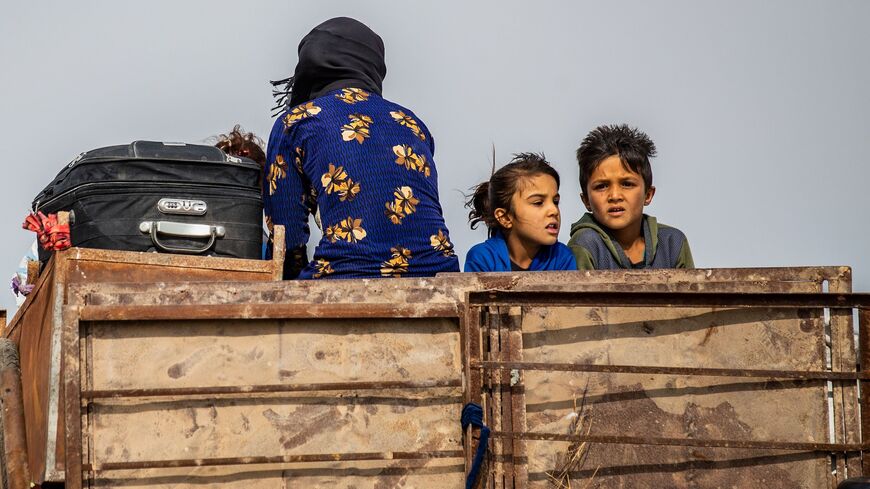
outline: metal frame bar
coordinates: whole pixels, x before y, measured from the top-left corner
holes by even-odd
[[[507,426],[514,427],[517,413],[514,407],[514,393],[509,381],[505,382],[505,377],[509,378],[505,373],[497,371],[490,376],[492,388],[499,391],[500,399],[501,422]],[[509,332],[510,316],[508,307],[500,307],[497,314],[497,327],[494,335],[491,335],[492,340],[496,340],[498,345],[497,355],[493,356],[493,349],[490,350],[490,358],[501,359],[513,360],[512,356],[514,352],[510,341]],[[504,483],[505,489],[519,486],[516,470],[517,464],[516,462],[519,440],[509,438],[502,446],[502,463],[504,467]]]
[[[463,396],[463,404],[474,402],[479,403],[481,399],[473,397],[473,393],[482,391],[479,387],[475,388],[469,387],[477,385],[475,381],[482,373],[471,369],[469,360],[472,353],[479,351],[479,339],[474,336],[479,331],[478,318],[473,317],[469,308],[462,308],[462,317],[460,321],[460,338],[462,353],[462,371],[466,387]],[[462,440],[464,455],[464,472],[466,478],[472,467],[474,454],[477,447],[473,440],[473,427],[469,426],[462,434]]]
[[[63,411],[65,431],[65,460],[64,467],[65,489],[82,489],[83,438],[82,427],[80,333],[79,308],[74,306],[64,308],[64,316],[62,332],[62,352],[63,366],[62,376],[63,400]]]
[[[769,379],[808,380],[870,380],[870,371],[850,372],[810,371],[788,371],[774,370],[705,368],[644,366],[555,363],[523,362],[472,361],[471,368],[486,370],[528,370],[574,372],[613,373],[702,376],[758,378]]]
[[[870,309],[870,293],[803,293],[755,292],[751,293],[737,292],[666,292],[606,291],[528,291],[495,290],[470,292],[468,296],[470,306],[592,306],[599,305],[629,307],[718,307],[823,308],[847,308]]]
[[[0,468],[5,483],[4,488],[19,489],[29,488],[32,480],[27,455],[27,444],[25,428],[25,415],[23,399],[19,352],[15,343],[7,339],[1,339],[0,344],[0,396],[2,412],[0,416],[0,432],[2,432],[2,443],[0,443],[0,451],[2,451],[4,466]],[[5,321],[5,314],[0,314],[0,322]]]
[[[790,451],[839,452],[857,452],[870,449],[870,443],[829,443],[785,442],[757,440],[698,439],[678,438],[595,435],[569,435],[552,433],[532,432],[515,432],[493,431],[490,436],[513,439],[570,442],[584,442],[610,444],[698,447],[713,448],[744,449],[766,449]]]
[[[82,391],[81,396],[83,400],[102,399],[118,399],[125,398],[148,397],[191,396],[208,396],[242,394],[280,393],[289,392],[306,392],[396,389],[449,388],[462,387],[461,379],[443,381],[425,381],[419,382],[399,381],[318,383],[312,384],[277,384],[263,385],[172,388],[102,390]]]
[[[281,303],[283,304],[223,304],[162,306],[158,305],[136,306],[81,306],[80,321],[112,321],[200,319],[204,320],[225,319],[348,319],[355,318],[378,319],[401,318],[458,318],[460,314],[456,303],[426,304],[374,304],[348,305],[338,308],[336,304]]]
[[[370,452],[348,453],[313,454],[271,456],[237,457],[193,459],[183,459],[125,462],[116,462],[97,464],[82,464],[82,470],[86,473],[94,473],[98,471],[147,469],[156,468],[169,468],[258,464],[284,464],[322,462],[392,460],[424,460],[436,458],[460,458],[464,456],[463,450],[442,450],[440,451],[403,452]]]
[[[864,369],[870,368],[870,310],[862,309],[858,313],[859,327],[859,340],[858,344],[859,356],[859,368]],[[862,380],[859,384],[860,391],[859,404],[861,417],[860,436],[862,443],[866,443],[870,442],[870,382]],[[862,469],[865,476],[870,474],[870,453],[862,453]]]

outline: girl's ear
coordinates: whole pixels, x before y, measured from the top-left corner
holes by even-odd
[[[494,217],[503,228],[508,229],[512,228],[512,221],[506,209],[502,208],[497,208],[494,212]]]
[[[588,212],[592,212],[592,210],[591,205],[590,205],[588,196],[584,193],[581,193],[580,196],[582,201]]]
[[[650,186],[646,191],[646,194],[644,202],[644,206],[646,206],[650,204],[652,200],[656,190],[654,186]]]

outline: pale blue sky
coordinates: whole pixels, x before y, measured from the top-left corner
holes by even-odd
[[[574,150],[587,131],[600,124],[625,122],[643,128],[656,142],[660,156],[652,162],[658,191],[648,212],[686,232],[699,267],[818,265],[853,265],[856,290],[870,291],[870,227],[865,213],[870,206],[867,142],[870,137],[870,1],[624,1],[254,2],[153,0],[146,2],[6,2],[0,24],[0,136],[4,155],[0,222],[6,238],[0,244],[0,277],[11,276],[33,235],[18,228],[35,194],[75,155],[90,148],[142,139],[199,142],[239,123],[265,137],[271,125],[269,80],[288,75],[295,63],[295,49],[301,36],[321,21],[340,14],[354,17],[368,24],[385,39],[388,68],[384,96],[413,109],[434,133],[442,202],[454,242],[462,256],[485,232],[468,230],[461,193],[488,176],[490,148],[495,144],[501,164],[515,151],[544,151],[562,175],[563,242],[568,238],[568,226],[581,215]],[[1,293],[0,305],[11,305],[11,294]]]

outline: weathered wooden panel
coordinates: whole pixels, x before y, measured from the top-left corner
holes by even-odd
[[[389,306],[413,318],[447,312],[468,319],[461,307],[468,292],[483,290],[751,292],[818,292],[826,280],[833,290],[850,280],[849,268],[686,270],[512,274],[445,274],[432,279],[282,282],[169,283],[98,283],[90,280],[137,280],[134,271],[147,263],[105,266],[106,276],[82,267],[72,269],[83,281],[64,288],[69,304],[78,304],[94,314],[84,346],[86,396],[95,390],[223,387],[443,378],[437,369],[431,371],[411,361],[421,351],[432,355],[440,349],[411,342],[409,351],[395,354],[388,327],[378,341],[357,340],[334,357],[329,335],[318,335],[311,325],[322,324],[352,332],[354,324],[377,325]],[[412,429],[430,430],[437,416],[447,420],[440,440],[459,443],[458,415],[462,400],[458,387],[423,388],[428,405],[404,390],[345,389],[339,392],[228,394],[193,397],[195,415],[178,405],[181,397],[166,394],[123,401],[101,397],[90,403],[83,426],[86,463],[136,463],[130,451],[193,460],[177,450],[196,437],[196,456],[234,456],[275,454],[334,453],[341,438],[368,436],[372,451],[445,451],[422,440],[376,438],[369,427],[400,432],[404,427],[370,419],[365,402],[382,412],[400,410]],[[501,426],[563,430],[581,384],[589,403],[590,427],[608,427],[618,434],[678,433],[695,438],[778,439],[829,442],[825,399],[812,401],[822,381],[780,382],[653,375],[559,373],[545,380],[543,372],[522,372],[513,388],[507,385],[514,375],[482,376],[465,368],[470,385],[483,383],[505,395],[487,400],[490,415],[497,400]],[[530,360],[541,354],[548,361],[575,350],[584,358],[566,356],[566,362],[599,362],[676,366],[710,365],[703,353],[715,349],[722,366],[739,367],[726,361],[739,360],[744,368],[799,368],[794,360],[816,362],[822,339],[794,341],[781,331],[788,322],[799,330],[823,328],[820,310],[767,310],[773,317],[735,318],[733,309],[684,309],[685,317],[665,317],[652,322],[637,317],[618,320],[627,308],[607,308],[600,324],[582,316],[597,308],[547,308],[545,315],[532,306],[522,316],[510,311],[506,333],[466,340],[468,356],[497,344],[503,360]],[[597,487],[645,487],[630,484],[644,473],[650,487],[730,487],[731,477],[737,485],[769,487],[766,473],[777,480],[810,480],[831,467],[828,455],[753,450],[597,445],[573,482],[580,487],[594,468]],[[215,467],[122,470],[98,467],[91,486],[266,487],[462,487],[462,458],[431,458],[423,460],[352,461]],[[560,454],[566,443],[494,440],[495,451],[517,456],[518,465],[505,474],[505,463],[490,466],[504,488],[525,483],[542,488],[551,459],[535,460],[536,453]],[[258,433],[270,431],[261,404],[272,401],[273,420],[305,415],[314,407],[341,430],[333,438],[299,428],[289,435],[313,435],[292,451],[273,438],[256,442],[243,434],[245,416]],[[839,382],[834,414],[838,415],[838,441],[855,439],[854,414],[848,414],[854,382]],[[169,310],[208,311],[208,321],[164,319],[149,322],[109,321],[120,307],[159,318]],[[440,365],[462,373],[458,326],[450,320],[402,319],[394,323],[451,324],[449,335],[456,338],[456,354]],[[311,320],[292,313],[297,306],[306,311],[342,310],[343,320]],[[301,348],[292,356],[279,325],[300,329]],[[789,354],[784,363],[771,365],[760,352],[767,348]],[[329,360],[357,361],[357,371],[331,371]],[[850,327],[846,317],[830,322],[837,342]],[[154,434],[140,427],[154,426],[167,446],[148,446],[143,440]],[[237,320],[221,319],[221,308],[234,305],[244,309]],[[837,346],[843,371],[849,371],[849,345]],[[613,347],[602,348],[609,340],[590,331],[606,325],[613,336]],[[25,322],[16,316],[6,334],[20,337]],[[743,327],[747,336],[741,345],[726,340]],[[271,307],[285,320],[250,320],[267,316]],[[394,361],[396,369],[368,368],[382,361]],[[162,323],[165,331],[155,335],[149,324]],[[226,280],[234,275],[219,267],[215,274]],[[171,280],[180,280],[188,272],[180,267]],[[804,431],[790,431],[792,417]],[[207,435],[231,441],[215,445]],[[157,268],[146,279],[161,280]],[[838,479],[850,465],[843,459]],[[59,470],[65,455],[59,445]],[[133,350],[115,346],[128,341]],[[198,425],[189,440],[184,433]],[[362,339],[368,329],[355,332]]]
[[[78,298],[70,298],[71,303],[95,305],[125,304],[154,305],[254,303],[259,302],[290,302],[339,303],[409,301],[455,302],[462,300],[466,292],[478,290],[520,290],[579,291],[638,290],[668,292],[820,292],[822,282],[837,280],[849,282],[852,273],[848,267],[797,267],[792,268],[586,271],[582,272],[490,273],[443,273],[428,279],[364,279],[349,281],[311,281],[244,283],[226,281],[219,289],[209,285],[180,283],[154,283],[144,287],[139,283],[77,284],[75,288]]]
[[[57,384],[50,383],[51,354],[55,341],[51,325],[59,321],[59,313],[54,307],[57,302],[57,296],[63,292],[54,286],[56,273],[53,264],[49,264],[25,303],[20,308],[4,332],[5,336],[13,340],[18,346],[21,363],[23,398],[25,413],[25,427],[30,470],[36,480],[41,481],[47,469],[46,464],[47,453],[49,449],[48,438],[55,435],[57,423],[49,424],[50,397],[57,396]],[[24,327],[25,320],[28,326]]]
[[[587,427],[596,435],[803,442],[825,442],[829,426],[825,406],[826,387],[824,381],[790,382],[712,377],[525,371],[524,376],[527,429],[532,432],[569,434],[576,406],[586,404]],[[533,362],[719,368],[761,368],[775,370],[824,370],[824,337],[819,311],[763,310],[726,310],[619,308],[531,308],[523,317],[523,360]],[[701,472],[712,482],[710,470],[721,469],[723,478],[751,487],[814,488],[827,486],[830,463],[827,455],[775,458],[772,453],[703,448],[672,448],[591,444],[583,475],[576,483],[584,483],[597,468],[595,487],[692,487]],[[532,487],[546,487],[547,473],[555,471],[567,445],[529,441],[529,470]],[[749,458],[767,457],[765,464],[749,462]],[[701,484],[696,487],[720,487]]]
[[[140,284],[129,283],[93,284],[78,284],[73,288],[74,296],[70,298],[71,303],[98,306],[116,305],[159,306],[234,304],[342,304],[363,307],[368,304],[457,304],[468,290],[475,290],[476,280],[472,274],[460,275],[456,277],[420,279],[409,278],[399,279],[362,279],[354,280],[261,282],[257,283],[228,281],[217,287],[211,284],[183,283],[154,283],[144,287]]]
[[[283,263],[281,255],[270,261],[221,258],[78,248],[71,248],[55,254],[38,278],[33,291],[3,331],[3,335],[14,340],[20,349],[29,463],[36,482],[50,481],[61,482],[64,476],[64,457],[63,446],[64,426],[59,407],[63,402],[60,380],[61,361],[60,348],[61,315],[63,306],[67,303],[69,289],[80,283],[98,287],[104,282],[169,283],[182,281],[215,283],[226,280],[279,280]],[[276,239],[283,240],[283,230],[276,226]]]
[[[277,384],[284,383],[319,383],[348,381],[459,380],[461,369],[458,322],[447,319],[416,319],[399,318],[390,320],[349,319],[272,320],[158,321],[95,322],[88,330],[93,390],[113,389]]]
[[[399,391],[372,392],[360,391],[328,392],[303,396],[250,396],[203,400],[120,402],[105,401],[93,404],[91,411],[93,464],[124,462],[343,453],[417,452],[461,450],[457,412],[461,410],[461,390],[457,389],[430,390],[414,395]]]
[[[493,371],[484,382],[489,416],[496,430],[575,435],[573,422],[581,416],[581,434],[650,438],[823,443],[856,442],[848,436],[859,428],[855,414],[849,415],[848,404],[857,402],[844,387],[835,400],[836,427],[829,423],[827,382],[681,375],[596,373],[526,370],[519,372]],[[825,339],[827,327],[823,308],[734,309],[622,307],[545,307],[522,301],[522,315],[489,306],[483,334],[491,339],[482,352],[484,359],[559,364],[629,365],[670,367],[818,371],[827,370]],[[855,464],[839,463],[839,471],[832,475],[832,457],[827,453],[774,450],[600,444],[588,444],[583,464],[572,472],[572,487],[743,487],[826,488],[857,472]],[[500,439],[494,445],[494,464],[490,476],[490,487],[526,487],[523,479],[528,476],[528,487],[555,487],[551,477],[575,448],[570,442]],[[819,292],[826,278],[786,283],[742,282],[736,292]],[[637,291],[696,290],[710,283],[647,284],[621,282],[607,285],[605,290]],[[848,358],[833,370],[854,373],[853,343],[834,347]],[[506,317],[521,322],[521,346],[497,341],[517,329]],[[563,283],[556,287],[528,287],[527,291],[579,290]],[[705,292],[733,292],[726,281]],[[842,314],[843,329],[849,329],[846,314]],[[843,386],[854,386],[855,381],[839,381]],[[839,341],[853,342],[842,333]]]
[[[118,485],[128,487],[161,486],[171,480],[173,484],[214,485],[229,478],[254,487],[274,487],[283,483],[309,488],[333,479],[338,487],[460,487],[465,476],[458,416],[463,403],[462,366],[458,318],[337,319],[85,322],[84,397],[93,396],[83,428],[86,448],[85,463],[98,468],[93,487]],[[184,460],[238,459],[240,467],[257,457],[357,454],[407,454],[438,453],[440,457],[421,460],[357,461],[332,462],[309,468],[263,466],[253,477],[248,467],[180,471],[163,468],[140,469],[121,476],[110,464],[137,464]],[[200,394],[203,388],[241,387],[242,393]],[[379,384],[408,382],[442,387],[382,388]],[[322,386],[311,392],[273,392],[282,387],[304,389],[313,385]],[[141,395],[141,390],[122,400],[111,396],[130,395],[131,389],[149,389],[162,395]],[[360,388],[344,386],[332,390],[324,384],[359,383]],[[173,396],[167,389],[188,390]],[[249,392],[265,386],[270,392]]]

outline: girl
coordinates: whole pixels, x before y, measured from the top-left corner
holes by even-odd
[[[226,153],[235,156],[248,158],[259,164],[261,168],[265,166],[266,157],[263,148],[263,141],[251,132],[244,132],[237,123],[228,134],[221,134],[217,136],[217,141],[214,145]]]
[[[244,132],[237,123],[229,133],[218,135],[215,146],[229,155],[248,158],[254,161],[259,165],[262,170],[265,166],[266,158],[263,148],[263,141],[252,132]],[[267,228],[267,223],[264,217],[263,224],[263,238],[262,257],[266,255],[267,246],[271,238],[271,229]],[[261,171],[260,180],[261,186],[263,176]]]
[[[559,207],[559,175],[540,154],[524,153],[516,155],[511,162],[494,173],[489,181],[479,184],[466,204],[470,209],[469,218],[472,230],[482,221],[489,229],[489,239],[472,247],[467,256],[464,268],[466,272],[532,271],[557,270],[576,270],[576,261],[570,249],[557,241],[561,222]]]

